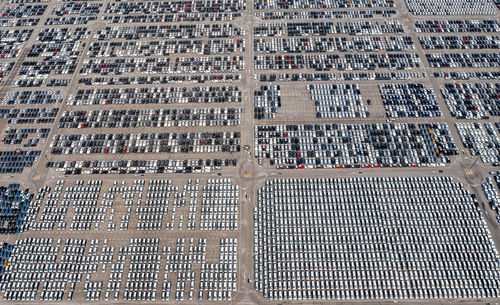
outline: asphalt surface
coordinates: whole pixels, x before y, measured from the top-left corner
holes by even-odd
[[[221,104],[111,105],[105,109],[203,108],[218,107],[243,107],[246,111],[242,114],[241,125],[233,127],[187,127],[92,129],[58,129],[56,125],[64,111],[79,109],[100,109],[99,106],[70,106],[66,104],[68,97],[80,88],[114,88],[118,86],[84,86],[77,82],[82,77],[78,74],[84,59],[88,59],[87,50],[94,40],[93,35],[81,41],[85,46],[74,74],[57,76],[52,78],[71,78],[70,84],[66,87],[14,88],[10,85],[18,77],[17,72],[31,45],[35,42],[39,29],[50,27],[43,25],[54,5],[62,3],[58,1],[44,2],[48,7],[20,55],[16,59],[16,65],[0,89],[0,100],[9,90],[62,90],[65,94],[63,103],[53,107],[60,108],[47,140],[35,148],[42,150],[41,156],[34,167],[25,169],[22,174],[0,175],[0,185],[18,183],[31,190],[39,189],[45,185],[53,187],[58,180],[63,179],[66,185],[74,185],[77,180],[104,180],[101,196],[113,181],[126,181],[129,185],[135,179],[170,179],[182,188],[188,179],[200,179],[200,191],[206,179],[227,178],[240,187],[239,216],[239,229],[235,231],[216,231],[186,230],[185,225],[183,230],[135,231],[137,216],[132,212],[128,230],[119,230],[120,218],[126,210],[119,199],[114,203],[116,229],[110,232],[106,228],[109,211],[98,230],[80,231],[62,230],[24,232],[18,235],[0,236],[0,241],[14,242],[27,237],[96,239],[108,239],[115,248],[115,257],[119,246],[127,246],[131,238],[161,238],[160,249],[166,245],[175,246],[176,237],[208,238],[209,248],[209,261],[215,262],[218,254],[216,247],[220,238],[238,238],[238,261],[237,290],[232,301],[225,303],[244,304],[290,303],[297,304],[325,304],[364,303],[385,304],[397,302],[407,303],[484,304],[499,304],[499,300],[448,300],[432,301],[428,300],[348,301],[290,301],[270,302],[253,288],[253,211],[256,204],[256,192],[269,179],[303,177],[349,177],[370,176],[377,177],[406,176],[451,176],[476,195],[496,248],[500,253],[500,232],[494,213],[489,207],[481,186],[489,172],[499,168],[479,161],[468,171],[476,158],[464,148],[447,107],[440,93],[444,83],[456,81],[433,78],[433,72],[446,71],[496,71],[496,68],[480,69],[430,69],[424,53],[439,52],[435,49],[424,52],[417,38],[414,28],[415,21],[427,19],[471,19],[480,20],[493,19],[500,20],[499,14],[492,16],[414,16],[408,12],[403,0],[396,0],[395,9],[399,12],[394,18],[402,23],[415,45],[415,51],[423,63],[411,72],[427,72],[428,78],[411,81],[424,83],[427,88],[432,88],[443,113],[443,117],[418,119],[410,118],[391,119],[393,123],[446,122],[460,153],[445,167],[347,169],[301,169],[279,170],[266,163],[259,165],[253,155],[254,129],[255,124],[293,124],[330,123],[329,119],[316,120],[313,103],[308,99],[307,82],[294,82],[278,83],[281,87],[283,107],[279,109],[276,118],[256,121],[253,117],[253,91],[265,84],[255,79],[256,74],[271,73],[285,73],[285,71],[255,71],[253,61],[253,26],[268,22],[256,17],[252,3],[248,2],[242,17],[230,22],[245,30],[246,49],[243,54],[229,54],[245,56],[246,68],[240,72],[242,80],[232,83],[215,83],[195,84],[189,83],[171,84],[167,86],[195,86],[238,85],[243,94],[243,104]],[[242,152],[230,154],[209,153],[205,154],[158,153],[115,155],[51,155],[49,144],[55,134],[79,133],[186,132],[202,132],[208,129],[212,131],[241,131]],[[238,158],[238,165],[204,174],[91,175],[69,176],[45,167],[46,161],[76,160],[137,159],[170,159],[221,158]],[[386,123],[385,112],[377,89],[378,83],[404,83],[405,81],[349,81],[340,83],[359,83],[363,100],[371,99],[373,104],[368,107],[372,115],[369,119],[339,119],[334,122],[359,124],[376,122]],[[86,25],[92,33],[109,25],[102,21],[106,4],[114,1],[104,0],[96,20]],[[85,302],[83,282],[78,284],[73,301],[53,302],[60,304]],[[105,288],[109,270],[92,275],[92,281],[103,281]],[[130,304],[138,301],[123,301],[120,297],[119,301],[109,300],[111,304]],[[473,79],[465,82],[499,82],[492,80],[481,80]],[[446,50],[446,52],[473,52],[476,50]],[[71,222],[72,212],[70,208],[65,220]],[[376,17],[366,20],[383,22],[383,18]],[[135,24],[111,24],[111,26],[131,26]],[[99,303],[103,302],[105,289],[103,288]],[[453,35],[451,32],[427,35]],[[500,122],[500,118],[492,118],[489,122]],[[201,301],[194,300],[183,302],[197,304]],[[47,107],[47,105],[29,105],[29,107]],[[177,214],[187,213],[187,206]],[[164,270],[164,257],[159,270]],[[197,56],[194,54],[182,54],[177,56]],[[2,124],[2,136],[7,124]],[[11,4],[2,2],[0,8]],[[288,22],[299,22],[304,20],[297,19]],[[205,300],[200,303],[211,303],[215,302]],[[40,301],[31,301],[22,303],[37,303]],[[247,144],[250,150],[242,149]],[[125,87],[139,87],[137,84]],[[158,296],[155,302],[162,302]],[[143,85],[150,88],[156,85]],[[69,28],[78,27],[70,24]],[[122,293],[125,282],[123,278]],[[3,146],[5,150],[12,148]],[[125,278],[128,270],[123,273]]]

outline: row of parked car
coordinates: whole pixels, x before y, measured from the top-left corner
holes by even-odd
[[[500,1],[498,0],[493,0],[494,4],[500,9]]]
[[[357,168],[438,166],[450,162],[450,157],[458,153],[447,124],[443,123],[409,124],[411,123],[385,124],[326,124],[304,125],[256,125],[254,132],[254,154],[261,165],[265,158],[273,165],[279,168],[330,168],[353,167]]]
[[[108,134],[56,134],[50,144],[52,154],[96,154],[101,153],[108,154],[143,153],[185,153],[240,152],[240,132],[208,132],[198,133],[193,132],[191,133],[138,133],[122,134],[118,133]]]
[[[31,301],[37,300],[48,301],[62,301],[65,295],[66,287],[70,286],[66,300],[72,300],[76,284],[82,280],[83,275],[87,274],[83,291],[92,290],[101,285],[89,282],[90,275],[97,272],[98,263],[108,263],[113,254],[114,247],[108,247],[106,238],[100,252],[98,255],[99,239],[91,240],[89,247],[86,239],[66,239],[63,244],[61,238],[56,241],[51,238],[26,238],[16,241],[12,258],[12,263],[7,266],[8,271],[0,280],[0,286],[4,293],[4,300]],[[84,255],[86,248],[89,252]],[[63,253],[58,253],[61,248]],[[48,270],[45,266],[50,266]]]
[[[90,89],[78,89],[76,93],[70,96],[67,105],[105,105],[112,104],[116,105],[133,104],[173,104],[196,103],[242,103],[242,93],[237,86],[203,86],[181,87],[152,87],[130,88],[112,88]]]
[[[237,12],[233,13],[225,12],[222,13],[218,12],[201,13],[197,12],[186,13],[180,12],[179,13],[163,14],[157,14],[151,15],[138,13],[133,15],[106,15],[102,17],[102,20],[113,24],[140,23],[169,22],[206,22],[223,21],[227,22],[235,20],[243,15]]]
[[[16,43],[25,42],[30,38],[32,33],[33,33],[33,29],[19,28],[15,28],[17,29],[12,29],[0,30],[0,41],[2,44],[5,43]]]
[[[56,118],[59,108],[55,107],[56,108],[48,108],[42,107],[44,108],[8,108],[0,109],[0,119],[8,119],[8,124],[18,124],[31,123],[26,119],[39,118]]]
[[[238,230],[239,226],[239,186],[232,183],[231,179],[226,178],[222,179],[209,179],[203,189],[201,201],[200,220],[199,226],[200,230]],[[224,251],[224,253],[221,252],[221,262],[227,263],[231,263],[236,259],[236,255],[228,262],[228,258],[223,256],[228,251]],[[194,220],[191,229],[195,228],[196,224]],[[196,215],[191,216],[195,219]]]
[[[420,67],[421,60],[416,53],[360,54],[346,54],[342,56],[338,54],[329,54],[325,54],[285,55],[262,55],[254,56],[254,69],[259,70],[275,70],[298,69],[310,69],[316,71],[327,71],[336,70],[340,71],[349,70],[376,70],[380,69],[395,70],[409,70]],[[496,62],[491,62],[490,66],[495,66]],[[437,56],[440,54],[432,54]]]
[[[0,14],[1,18],[10,18],[8,19],[17,18],[21,18],[37,16],[42,16],[48,6],[44,4],[26,4],[22,3],[17,5],[4,5],[0,10]]]
[[[264,23],[258,24],[254,26],[254,37],[260,37],[287,36],[294,37],[307,36],[311,35],[318,36],[323,36],[337,34],[362,35],[400,34],[404,34],[405,31],[403,26],[399,21],[385,20],[384,22],[374,21],[349,21],[327,22],[292,22]]]
[[[207,38],[234,38],[245,34],[242,28],[234,26],[233,24],[215,24],[194,24],[166,25],[147,25],[119,26],[107,27],[102,30],[97,30],[94,35],[94,39],[101,41],[109,41],[119,39],[138,40],[142,38],[157,39],[197,39],[206,37]]]
[[[1,61],[3,62],[0,62],[0,85],[4,85],[4,78],[8,76],[13,68],[14,66],[14,62],[5,61]]]
[[[386,36],[382,37],[378,36],[362,36],[360,37],[353,37],[349,39],[345,37],[325,37],[313,38],[309,37],[299,38],[274,38],[270,39],[258,38],[254,39],[254,52],[258,54],[261,53],[309,53],[316,52],[320,53],[327,52],[369,52],[383,51],[388,52],[401,51],[405,51],[414,49],[414,45],[410,36]]]
[[[178,159],[132,160],[105,160],[83,161],[50,161],[46,163],[46,168],[55,168],[57,172],[61,172],[66,175],[124,174],[168,173],[208,173],[214,170],[219,170],[223,167],[236,166],[237,162],[236,159],[188,159],[184,160]]]
[[[207,247],[207,238],[198,239],[197,244],[192,237],[187,248],[186,238],[178,238],[175,247],[168,246],[163,248],[163,254],[166,254],[165,275],[163,281],[161,295],[161,300],[167,301],[171,299],[172,278],[176,280],[175,291],[175,301],[190,300],[194,300],[196,286],[198,289],[197,300],[231,300],[232,292],[236,290],[237,250],[237,239],[231,238],[220,239],[219,246],[220,259],[218,263],[206,263]],[[200,279],[198,284],[195,278],[195,264],[200,264]],[[186,280],[190,280],[188,287]],[[185,262],[183,265],[178,262]]]
[[[51,75],[70,75],[75,72],[78,60],[77,57],[63,56],[49,56],[43,59],[35,60],[27,60],[22,62],[18,71],[18,77],[19,81],[28,80],[39,80],[43,82],[45,80]]]
[[[7,266],[9,258],[11,256],[14,245],[3,241],[1,242],[0,243],[0,277],[5,271],[5,267]]]
[[[77,1],[67,1],[61,4],[58,4],[52,7],[51,12],[52,15],[62,16],[69,15],[92,16],[97,16],[100,10],[104,3],[95,2]]]
[[[71,80],[72,79],[66,78],[53,78],[55,79],[50,79],[44,84],[48,87],[63,87],[68,86]]]
[[[387,9],[385,10],[351,10],[331,11],[327,10],[317,11],[261,11],[255,12],[255,16],[259,17],[263,20],[284,20],[307,19],[345,19],[343,18],[352,19],[366,19],[378,17],[384,17],[388,18],[392,16],[398,14],[396,10]]]
[[[139,58],[98,59],[84,59],[79,73],[82,77],[90,74],[109,75],[125,75],[134,73],[147,74],[187,73],[222,73],[239,72],[245,68],[245,60],[243,56],[214,56],[210,57],[176,57],[175,60],[169,57]],[[53,72],[58,74],[59,69]]]
[[[0,27],[21,27],[36,26],[38,23],[40,19],[38,18],[23,18],[15,19],[17,18],[13,18],[11,19],[0,19]]]
[[[457,129],[465,148],[468,148],[471,155],[476,156],[474,155],[480,156],[482,162],[500,164],[500,134],[496,131],[493,123],[473,123],[456,122],[455,125]]]
[[[489,173],[490,175],[486,177],[485,181],[482,183],[482,187],[488,201],[493,211],[495,210],[497,223],[500,223],[500,172],[496,171]]]
[[[445,49],[500,49],[500,36],[487,36],[481,35],[475,36],[468,35],[464,36],[419,36],[418,39],[424,50]]]
[[[28,151],[18,150],[4,150],[0,152],[0,174],[11,173],[23,173],[24,168],[33,166],[33,164],[37,161],[41,151],[37,150]],[[0,233],[2,230],[0,227]],[[13,232],[8,231],[12,234]]]
[[[34,196],[27,190],[21,190],[19,184],[10,184],[6,187],[4,186],[0,186],[0,192],[1,196],[0,203],[0,234],[12,234],[19,233],[24,222],[27,211]],[[8,251],[2,247],[0,250],[0,258],[3,258],[1,266],[5,267],[6,263],[5,259],[8,259]],[[0,165],[4,165],[5,159],[8,159],[3,152],[0,152]],[[1,166],[0,171],[1,169],[3,174],[5,167]],[[4,270],[0,270],[0,275],[2,274]]]
[[[455,80],[467,80],[477,78],[475,79],[496,80],[500,79],[500,72],[492,71],[491,72],[487,71],[461,71],[463,72],[455,71],[450,72],[434,72],[433,75],[436,78],[442,78],[448,80],[450,79]]]
[[[500,24],[497,20],[493,19],[480,20],[474,19],[451,19],[447,20],[419,20],[415,22],[415,31],[418,33],[439,33],[443,32],[450,33],[462,33],[466,32],[477,33],[496,33],[500,32]]]
[[[90,46],[87,55],[92,58],[97,57],[120,57],[153,56],[168,56],[174,54],[183,54],[192,53],[200,55],[218,55],[231,54],[235,52],[245,52],[245,39],[215,39],[204,41],[200,39],[193,40],[177,40],[155,41],[143,41],[93,42]]]
[[[437,117],[442,116],[442,113],[432,89],[426,88],[424,84],[420,83],[388,83],[384,84],[379,84],[379,90],[386,112],[386,116],[390,118],[407,117]]]
[[[254,91],[254,119],[273,119],[281,106],[281,96],[280,85],[261,85],[259,90]]]
[[[45,28],[41,29],[38,33],[37,40],[39,42],[53,42],[63,43],[69,41],[75,42],[79,40],[86,39],[90,37],[91,31],[87,29],[87,27],[66,28],[60,27],[62,28],[54,27]]]
[[[460,119],[487,119],[490,117],[500,117],[500,83],[446,83],[441,91],[441,93],[453,117]]]
[[[422,15],[434,16],[439,15],[444,15],[448,16],[453,15],[494,15],[498,12],[490,0],[478,0],[474,1],[466,0],[405,0],[408,10],[415,15],[419,16]]]
[[[271,300],[300,300],[333,299],[339,300],[404,299],[498,298],[500,277],[498,255],[474,196],[467,191],[462,184],[454,182],[451,177],[382,177],[269,179],[257,194],[257,205],[254,209],[254,257],[255,289]]]
[[[27,238],[16,240],[10,262],[7,266],[5,274],[0,277],[0,290],[4,291],[3,300],[35,300],[36,292],[40,286],[42,279],[55,281],[55,273],[49,273],[41,268],[42,263],[54,266],[55,260],[59,247],[52,246],[52,239]],[[54,293],[50,293],[50,298],[54,299]],[[47,294],[47,300],[49,299]]]
[[[18,56],[24,47],[24,43],[16,42],[9,42],[3,43],[5,42],[0,42],[0,58],[14,58]]]
[[[161,84],[198,83],[198,84],[209,83],[230,83],[238,81],[241,79],[241,74],[229,74],[231,73],[217,74],[213,73],[208,75],[205,73],[199,74],[191,73],[186,75],[140,76],[126,76],[83,78],[78,79],[78,84],[83,84],[88,86],[95,85],[147,85],[152,84],[156,85]]]
[[[83,49],[84,45],[79,43],[81,41],[66,41],[64,42],[41,42],[33,44],[28,53],[26,57],[38,57],[40,56],[44,58],[57,55],[75,57],[80,55]]]
[[[122,128],[182,126],[235,126],[240,124],[241,115],[243,108],[184,108],[180,109],[131,109],[109,110],[93,110],[88,112],[84,110],[65,111],[60,119],[58,126],[60,128]]]
[[[62,102],[64,95],[60,90],[37,90],[33,91],[7,91],[1,103],[3,105],[20,105],[53,104],[58,104]]]
[[[311,82],[318,81],[349,81],[372,80],[410,80],[428,77],[426,73],[416,72],[344,72],[342,73],[283,73],[277,74],[273,73],[269,74],[256,74],[255,79],[257,79],[261,82],[279,82],[302,81],[307,81]]]
[[[482,52],[480,53],[430,53],[426,54],[427,61],[429,62],[430,67],[435,68],[494,68],[500,66],[500,53],[488,53]]]
[[[63,180],[57,181],[57,187],[52,190],[48,186],[38,193],[35,205],[28,213],[25,229],[49,231],[54,230],[66,230],[65,218],[69,211],[72,216],[69,230],[99,230],[102,224],[107,221],[107,231],[115,231],[115,208],[116,202],[122,200],[126,210],[122,215],[119,228],[124,231],[129,230],[129,223],[131,218],[137,223],[134,229],[144,231],[169,230],[199,230],[203,231],[224,230],[238,230],[238,213],[239,187],[231,183],[229,178],[223,179],[210,179],[203,183],[203,189],[199,188],[200,183],[198,179],[194,182],[190,179],[181,187],[172,185],[172,180],[150,180],[147,185],[144,180],[134,180],[133,185],[126,186],[124,181],[119,185],[115,179],[111,188],[102,188],[102,180],[76,181],[75,186],[68,186],[63,188]],[[57,198],[63,198],[60,206],[54,206],[50,198]],[[182,207],[190,207],[187,211]],[[70,200],[75,203],[69,205]],[[173,198],[171,204],[169,198]]]
[[[159,253],[159,238],[141,238],[131,240],[129,246],[119,253],[125,258],[125,255],[130,256],[130,262],[128,270],[127,280],[124,288],[123,299],[136,301],[141,300],[147,300],[151,301],[156,299],[157,282],[160,270],[161,259]]]
[[[329,0],[318,2],[311,3],[306,0],[287,0],[283,1],[279,0],[255,0],[254,3],[254,9],[259,10],[293,9],[315,9],[360,8],[381,8],[394,7],[394,0],[352,0],[348,2],[342,1],[333,0]]]
[[[312,84],[307,86],[309,91],[310,97],[314,104],[317,118],[362,118],[369,117],[368,107],[364,104],[361,96],[361,92],[357,84]]]
[[[45,59],[49,59],[53,57],[72,58],[78,57],[82,53],[85,43],[80,42],[89,37],[90,33],[85,27],[78,27],[71,30],[67,28],[47,28],[40,31],[38,35],[38,40],[31,47],[26,57],[42,57]]]
[[[246,0],[216,0],[211,2],[191,1],[181,1],[167,2],[157,1],[143,2],[139,1],[123,2],[113,2],[107,3],[104,13],[112,15],[126,15],[141,14],[155,15],[169,13],[193,13],[191,12],[207,13],[238,12],[246,9]]]
[[[96,16],[66,16],[64,17],[50,17],[46,18],[44,25],[48,26],[59,25],[85,25],[92,21],[98,20]]]
[[[45,143],[45,139],[47,138],[51,128],[10,128],[10,126],[6,128],[5,135],[2,139],[0,143],[7,145],[19,145],[23,144],[23,147],[36,147],[40,141],[43,145]]]

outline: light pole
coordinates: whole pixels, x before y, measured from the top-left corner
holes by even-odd
[[[19,157],[20,154],[21,158],[21,159],[24,163],[26,167],[29,167],[33,170],[35,177],[37,174],[37,172],[36,171],[33,163],[29,166],[29,164],[24,155],[21,149],[17,148],[19,149],[16,149],[16,152]],[[35,189],[34,192],[38,191],[38,188],[33,182],[29,181],[30,185],[31,183]]]
[[[477,156],[475,160],[471,166],[466,170],[466,174],[470,174],[472,173],[472,169],[475,165],[480,157],[481,156]]]

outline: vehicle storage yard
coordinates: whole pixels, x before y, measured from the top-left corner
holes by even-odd
[[[284,0],[185,0],[181,1],[117,0],[76,1],[54,0],[3,0],[0,6],[0,298],[4,303],[109,303],[163,302],[256,304],[365,302],[388,303],[398,302],[496,303],[500,297],[500,2],[491,0]]]

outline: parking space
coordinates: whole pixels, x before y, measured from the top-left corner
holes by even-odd
[[[72,1],[68,2],[38,1],[34,3],[11,0],[9,4],[0,6],[3,15],[0,19],[17,18],[15,22],[0,22],[3,27],[0,33],[0,56],[6,59],[20,59],[15,62],[0,60],[0,78],[8,78],[5,91],[1,91],[4,106],[0,111],[5,119],[1,123],[4,145],[15,146],[6,152],[7,172],[20,173],[24,166],[36,164],[38,158],[22,163],[12,153],[22,148],[39,147],[41,151],[25,152],[43,156],[45,171],[64,174],[88,174],[205,173],[227,167],[235,168],[240,150],[241,125],[244,107],[223,107],[222,103],[243,103],[241,73],[246,67],[245,57],[247,32],[241,24],[242,12],[246,9],[247,1],[186,2],[164,3],[160,2]],[[135,153],[141,156],[136,159],[116,159],[89,157],[94,154],[118,154]],[[105,133],[114,128],[148,128],[140,132]],[[85,133],[78,131],[71,133],[69,129],[101,129]],[[134,104],[157,104],[145,109],[138,109]],[[218,103],[217,107],[200,107],[202,103]],[[113,106],[129,104],[130,108],[118,109]],[[148,144],[151,140],[158,142],[154,148]],[[195,156],[180,156],[190,151]],[[175,109],[167,104],[179,104]],[[200,158],[205,152],[212,155]],[[61,157],[71,155],[73,159]]]
[[[465,148],[468,148],[471,155],[476,156],[480,156],[482,161],[486,163],[500,163],[500,137],[495,129],[496,129],[492,123],[470,123],[457,122],[456,125],[457,129]]]
[[[351,72],[335,73],[320,72],[316,73],[280,73],[260,74],[256,74],[255,80],[256,78],[261,82],[301,82],[306,81],[310,82],[323,81],[370,81],[393,80],[409,80],[423,78],[427,78],[427,73],[415,72]],[[496,75],[500,73],[496,73],[492,72]]]
[[[440,79],[451,80],[467,80],[471,79],[492,80],[496,80],[500,79],[500,72],[494,72],[496,71],[488,72],[474,72],[469,71],[465,72],[437,72],[433,73],[433,76],[437,79],[442,78]]]
[[[341,19],[345,18],[360,19],[366,19],[380,17],[390,17],[398,13],[397,11],[392,9],[378,10],[334,10],[336,11],[322,9],[321,11],[315,10],[317,11],[261,11],[255,12],[255,16],[259,17],[263,20],[283,20],[306,19]]]
[[[424,84],[412,83],[406,83],[404,84],[383,84],[379,85],[379,91],[381,95],[382,101],[385,107],[387,117],[393,118],[402,117],[438,117],[442,116],[441,110],[437,103],[435,96],[432,89],[427,89]]]
[[[344,37],[312,38],[274,38],[269,40],[263,39],[254,39],[255,53],[293,53],[316,52],[351,52],[356,51],[361,52],[390,51],[405,51],[413,49],[414,47],[411,37],[407,36],[402,37],[396,36],[378,37],[353,37],[351,41]]]
[[[49,232],[57,237],[23,237],[15,242],[15,247],[7,244],[0,251],[0,255],[9,261],[4,264],[5,273],[0,274],[0,285],[4,300],[34,300],[38,301],[75,300],[97,301],[112,300],[136,301],[175,300],[230,300],[237,289],[238,269],[238,240],[239,188],[229,179],[183,179],[183,184],[169,179],[117,181],[109,180],[69,181],[61,180],[42,188],[35,198],[29,197],[32,203],[23,210],[27,218],[22,230],[36,232]],[[8,190],[14,196],[29,194],[17,192],[19,186],[12,185]],[[68,232],[79,232],[83,235],[78,238],[67,237]],[[153,237],[142,237],[135,232],[151,232]],[[84,232],[99,232],[99,238]],[[182,231],[189,237],[175,237]]]
[[[88,301],[122,300],[127,301],[183,300],[231,300],[232,293],[236,288],[237,259],[233,256],[237,250],[237,240],[233,238],[199,238],[178,238],[177,241],[158,238],[132,238],[124,245],[108,239],[79,239],[27,238],[16,242],[16,247],[11,257],[12,264],[7,267],[8,271],[16,271],[7,277],[3,275],[0,284],[5,292],[3,300],[69,301],[79,298]],[[39,267],[42,262],[51,270]],[[9,267],[16,263],[15,268]]]
[[[453,117],[460,119],[487,119],[490,117],[496,117],[500,116],[500,83],[446,83],[443,90],[441,88],[441,93]]]
[[[0,117],[2,137],[1,140],[4,145],[14,146],[19,149],[24,149],[27,147],[36,147],[45,144],[51,129],[50,128],[55,121],[59,108],[46,108],[46,106],[53,104],[61,104],[64,95],[58,90],[44,90],[42,91],[10,91],[6,92],[1,103],[5,108],[0,109]],[[40,106],[40,108],[30,108]]]
[[[214,158],[194,159],[176,159],[172,157],[168,159],[113,159],[98,160],[58,161],[48,161],[45,165],[46,168],[53,168],[58,172],[67,175],[114,174],[142,174],[185,173],[206,173],[228,167],[235,167],[237,163],[237,159],[218,159]],[[21,167],[13,169],[22,171],[22,166],[26,163],[20,163],[20,158],[5,158],[10,161],[3,164],[8,167],[17,166]],[[30,166],[33,164],[28,161],[26,166]],[[10,160],[15,160],[13,164]]]
[[[450,1],[440,0],[435,1],[423,0],[405,0],[408,10],[415,15],[487,15],[493,15],[497,13],[496,9],[491,1],[483,0],[476,1],[468,0],[454,0]]]
[[[495,211],[496,220],[499,221],[500,219],[500,172],[490,172],[489,175],[481,185],[491,208]]]
[[[1,200],[0,203],[0,234],[14,234],[20,232],[25,220],[26,213],[31,203],[33,196],[26,190],[20,189],[20,184],[11,184],[6,187],[0,187]],[[5,261],[4,263],[1,265],[5,265]]]
[[[17,18],[37,16],[42,16],[48,6],[44,4],[33,4],[25,5],[22,3],[20,4],[8,4],[2,7],[0,11],[1,18]]]
[[[460,37],[456,36],[420,36],[419,40],[424,50],[445,49],[499,49],[500,45],[500,40],[499,36],[474,36],[469,35]]]
[[[45,90],[43,91],[12,91],[6,92],[1,104],[4,105],[35,105],[54,104],[58,104],[62,103],[64,95],[60,90]]]
[[[449,177],[421,177],[417,178],[399,177],[369,178],[352,178],[276,179],[267,181],[258,191],[255,218],[254,244],[255,252],[255,289],[271,300],[299,300],[332,299],[350,300],[395,299],[498,298],[499,277],[498,252],[491,246],[492,242],[473,196]]]
[[[160,104],[209,103],[242,103],[242,93],[238,86],[195,86],[193,87],[155,87],[133,88],[94,89],[79,89],[76,94],[69,97],[68,105],[105,105],[114,104],[118,105],[129,104]]]
[[[121,128],[130,127],[134,128],[147,127],[194,126],[236,126],[240,124],[240,116],[244,109],[238,108],[205,108],[183,109],[128,109],[106,110],[95,110],[88,113],[84,110],[70,111],[66,111],[62,115],[58,125],[59,128]]]
[[[5,271],[5,267],[7,266],[9,258],[10,258],[14,245],[6,243],[7,242],[0,242],[0,263],[1,261],[0,270],[0,277]]]
[[[267,86],[263,85],[265,86],[261,86],[259,90],[254,92],[254,119],[274,118],[276,114],[281,106],[280,85],[273,85]]]
[[[308,86],[312,102],[314,103],[317,118],[354,118],[369,117],[368,107],[364,103],[361,96],[361,92],[357,84],[319,84]]]
[[[427,20],[417,20],[415,23],[415,31],[418,33],[464,33],[468,32],[475,33],[497,33],[500,29],[500,23],[496,19],[486,20],[469,19],[433,20],[429,19]]]
[[[11,62],[4,61],[0,62],[0,84],[3,85],[4,85],[4,83],[3,79],[9,75],[11,71],[14,66],[14,62]]]
[[[253,2],[255,9],[264,9],[268,10],[275,9],[321,9],[344,8],[375,8],[394,7],[394,0],[380,0],[376,1],[366,0],[354,0],[347,3],[342,1],[328,0],[324,1],[320,3],[310,3],[304,0],[290,0],[286,1],[266,0],[257,0]]]
[[[0,173],[4,174],[9,173],[22,173],[25,167],[32,167],[35,162],[38,161],[41,151],[39,150],[25,150],[18,149],[14,150],[4,150],[0,151]]]
[[[327,124],[305,125],[260,125],[255,127],[255,149],[254,154],[261,165],[264,159],[269,159],[270,165],[280,168],[331,168],[354,167],[358,168],[381,167],[397,167],[442,166],[450,161],[450,157],[458,153],[446,123],[435,124]]]
[[[239,132],[235,133],[225,132],[216,132],[212,133],[184,133],[180,134],[174,133],[141,133],[121,134],[117,133],[109,134],[64,134],[55,136],[50,144],[52,154],[92,154],[99,153],[112,154],[163,152],[175,153],[204,152],[235,152],[240,151],[240,136]]]
[[[72,1],[38,0],[2,0],[0,6],[0,297],[6,303],[104,303],[170,302],[259,304],[284,300],[333,302],[352,299],[370,302],[479,300],[493,304],[499,297],[498,256],[493,248],[500,249],[496,177],[500,138],[499,106],[500,15],[493,0],[251,0],[172,1],[114,0]]]

